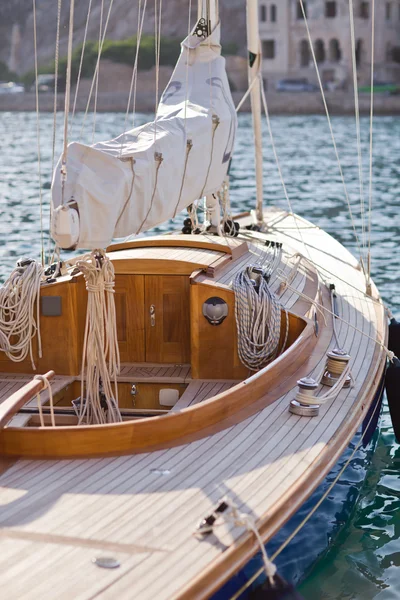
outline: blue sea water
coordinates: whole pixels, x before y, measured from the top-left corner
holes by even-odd
[[[394,600],[400,598],[400,447],[395,440],[385,402],[377,446],[357,505],[326,552],[319,559],[300,588],[306,600]],[[34,113],[0,113],[0,281],[4,281],[20,256],[39,257],[41,248],[40,207],[40,188],[43,202],[43,239],[45,250],[51,249],[48,236],[49,201],[52,167],[53,115],[45,114],[40,116],[41,182],[39,186],[36,117]],[[358,251],[326,120],[318,116],[272,117],[272,125],[278,154],[293,209],[330,233],[357,255]],[[372,275],[385,302],[400,316],[399,251],[400,242],[400,117],[376,117],[374,121],[373,192],[371,227]],[[255,202],[254,159],[250,116],[240,115],[236,149],[231,170],[231,201],[234,210],[241,211],[252,208]],[[354,118],[334,117],[333,127],[358,234],[361,239],[363,227],[360,208],[359,176]],[[264,135],[264,169],[265,203],[287,208],[266,129]],[[96,129],[93,135],[92,114],[88,118],[82,140],[88,142],[111,138],[123,131],[125,115],[108,113],[96,116]],[[361,121],[362,137],[363,173],[366,205],[368,201],[369,170],[368,151],[369,121],[363,117]],[[55,156],[59,157],[62,141],[62,115],[58,114]],[[70,129],[70,139],[78,139],[83,115],[78,114]],[[180,227],[184,217],[179,216],[156,231]],[[145,115],[137,115],[136,124],[146,121]]]

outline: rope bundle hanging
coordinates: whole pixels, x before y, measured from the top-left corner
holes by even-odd
[[[117,332],[114,296],[114,269],[112,263],[102,250],[96,250],[75,263],[76,267],[80,269],[85,278],[88,295],[88,299],[82,363],[82,374],[81,397],[80,402],[76,408],[80,425],[84,422],[90,424],[98,424],[122,421],[118,406],[117,375],[120,369],[120,359],[117,338]],[[114,380],[114,393],[110,380]]]
[[[233,289],[235,293],[235,312],[238,335],[238,351],[241,362],[252,371],[257,371],[268,364],[278,355],[281,330],[281,305],[269,288],[268,283],[270,274],[262,269],[249,267],[237,274],[233,282]],[[287,342],[289,321],[286,310],[286,329],[285,338],[282,348],[283,352]]]
[[[38,337],[38,343],[39,357],[41,357],[40,316],[40,285],[43,273],[43,267],[33,259],[21,259],[4,284],[0,289],[0,350],[4,352],[11,361],[18,362],[23,361],[29,353],[33,369],[36,369],[33,357],[32,341],[37,331]],[[35,317],[35,301],[36,303],[36,320]]]

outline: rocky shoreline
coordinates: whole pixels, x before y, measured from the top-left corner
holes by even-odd
[[[324,108],[320,92],[288,93],[287,92],[267,92],[268,107],[271,114],[281,115],[324,114]],[[34,92],[17,94],[0,95],[0,111],[36,111],[36,100]],[[97,100],[97,112],[125,112],[128,100],[128,92],[123,91],[119,92],[99,92]],[[335,91],[326,93],[328,106],[331,114],[338,115],[354,115],[354,95],[348,92]],[[400,95],[390,95],[376,94],[374,98],[374,113],[380,115],[400,115]],[[142,92],[138,91],[136,99],[136,112],[154,113],[155,98],[153,93],[148,91]],[[52,112],[54,107],[54,98],[52,93],[42,93],[39,97],[40,112]],[[361,114],[369,114],[370,106],[370,99],[369,94],[360,94],[359,102]],[[82,96],[78,98],[76,110],[81,111],[86,110],[87,99]],[[57,110],[64,111],[64,94],[58,94]],[[235,104],[239,102],[244,92],[234,92],[233,96]],[[241,110],[247,113],[250,109],[250,104],[247,100]]]

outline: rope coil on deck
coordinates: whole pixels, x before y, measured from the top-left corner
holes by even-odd
[[[118,405],[117,375],[120,369],[120,358],[117,337],[117,331],[114,295],[114,284],[115,278],[113,264],[102,250],[96,250],[76,262],[76,267],[80,269],[84,276],[88,293],[88,299],[82,365],[82,380],[80,404],[76,407],[79,423],[101,424],[122,421]],[[110,380],[114,379],[114,392]]]
[[[238,336],[238,351],[241,362],[252,371],[257,371],[268,364],[278,355],[281,330],[281,312],[282,306],[270,289],[268,283],[271,274],[265,270],[249,266],[236,275],[232,285],[235,296],[235,312]],[[288,312],[284,308],[286,317],[286,328],[285,337],[281,352],[283,352],[287,342],[289,326]]]
[[[21,259],[4,284],[0,289],[0,350],[4,352],[8,358],[14,362],[23,362],[29,353],[33,369],[37,370],[33,357],[33,350],[32,341],[37,332],[39,357],[42,356],[41,347],[40,324],[40,287],[44,269],[39,263],[32,259]],[[36,319],[35,316],[35,302],[36,304]]]

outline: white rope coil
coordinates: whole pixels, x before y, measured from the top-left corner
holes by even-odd
[[[96,250],[76,262],[76,267],[80,269],[85,278],[88,295],[88,300],[82,364],[82,380],[80,405],[77,412],[80,423],[97,424],[123,421],[118,406],[118,397],[117,378],[120,368],[120,358],[119,354],[114,296],[114,282],[115,278],[113,264],[102,250]],[[111,378],[114,382],[114,392],[111,383]]]
[[[39,358],[41,356],[40,317],[40,286],[43,273],[43,267],[32,259],[23,266],[17,266],[0,289],[0,350],[4,352],[12,362],[22,362],[29,353],[33,370],[37,369],[33,357],[33,339],[37,331],[38,339]],[[36,303],[36,320],[35,317],[35,301]]]
[[[281,329],[281,305],[269,288],[267,281],[269,273],[264,272],[259,276],[256,286],[253,278],[252,267],[248,267],[243,271],[237,274],[232,285],[235,295],[235,312],[238,335],[238,351],[241,362],[252,371],[257,371],[273,360],[278,355]],[[286,332],[284,344],[281,351],[283,351],[287,342],[289,321],[286,310]]]

